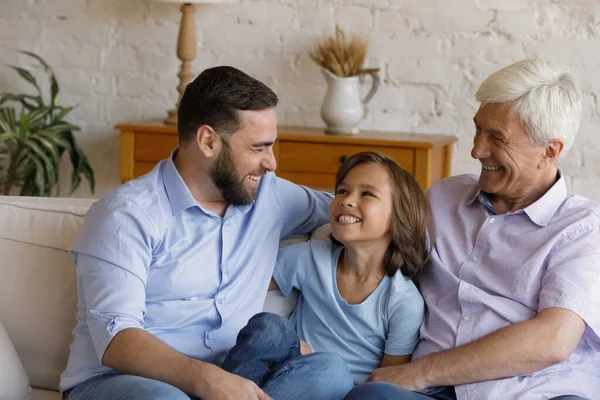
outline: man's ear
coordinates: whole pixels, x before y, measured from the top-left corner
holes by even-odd
[[[550,143],[545,146],[541,161],[539,166],[542,168],[548,165],[557,161],[564,148],[564,142],[560,139],[553,139]]]
[[[219,151],[220,145],[220,141],[218,135],[213,128],[208,125],[201,125],[198,129],[196,133],[196,140],[198,147],[203,154],[208,158],[213,157]]]

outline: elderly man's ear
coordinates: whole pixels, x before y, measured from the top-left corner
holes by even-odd
[[[559,139],[553,139],[543,150],[542,157],[538,166],[539,169],[543,168],[547,166],[556,162],[564,147],[564,142]]]

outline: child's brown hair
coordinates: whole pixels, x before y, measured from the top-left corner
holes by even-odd
[[[377,152],[360,152],[346,159],[337,171],[335,183],[335,192],[350,170],[360,164],[367,163],[377,164],[386,167],[389,172],[393,185],[392,196],[393,214],[390,228],[391,236],[391,242],[385,254],[384,265],[388,276],[392,276],[399,270],[405,276],[411,279],[417,278],[430,254],[434,244],[434,238],[433,221],[429,202],[427,198],[413,176],[392,159],[384,154]],[[332,235],[331,239],[335,244],[342,245]]]

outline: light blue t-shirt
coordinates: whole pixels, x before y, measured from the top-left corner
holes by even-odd
[[[219,365],[234,343],[239,331],[253,315],[261,311],[276,259],[280,239],[291,234],[306,233],[327,221],[331,195],[299,186],[268,173],[262,178],[255,201],[247,206],[229,206],[223,217],[203,208],[194,198],[174,165],[173,156],[162,161],[149,173],[120,187],[94,204],[86,215],[84,224],[70,249],[77,266],[78,308],[67,367],[61,377],[60,390],[64,391],[91,377],[113,371],[100,362],[108,344],[122,330],[128,328],[144,329],[179,352],[191,357]]]
[[[370,296],[360,304],[349,304],[340,297],[336,281],[336,266],[343,247],[334,245],[328,241],[314,240],[281,248],[277,260],[274,277],[283,294],[288,296],[294,288],[300,291],[298,303],[291,319],[301,339],[311,345],[313,351],[326,351],[338,354],[345,360],[356,384],[363,383],[376,368],[380,367],[384,354],[395,355],[411,355],[419,339],[419,331],[424,315],[424,303],[421,295],[413,282],[398,272],[391,278],[386,275]]]

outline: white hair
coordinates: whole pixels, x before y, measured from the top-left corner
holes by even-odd
[[[512,114],[519,119],[524,126],[532,144],[536,146],[543,146],[548,144],[554,139],[560,139],[565,143],[561,156],[567,153],[575,141],[580,124],[582,113],[582,99],[579,86],[573,75],[564,68],[536,59],[529,59],[517,62],[498,71],[489,76],[481,85],[475,95],[476,100],[483,106],[494,103],[509,103]]]

